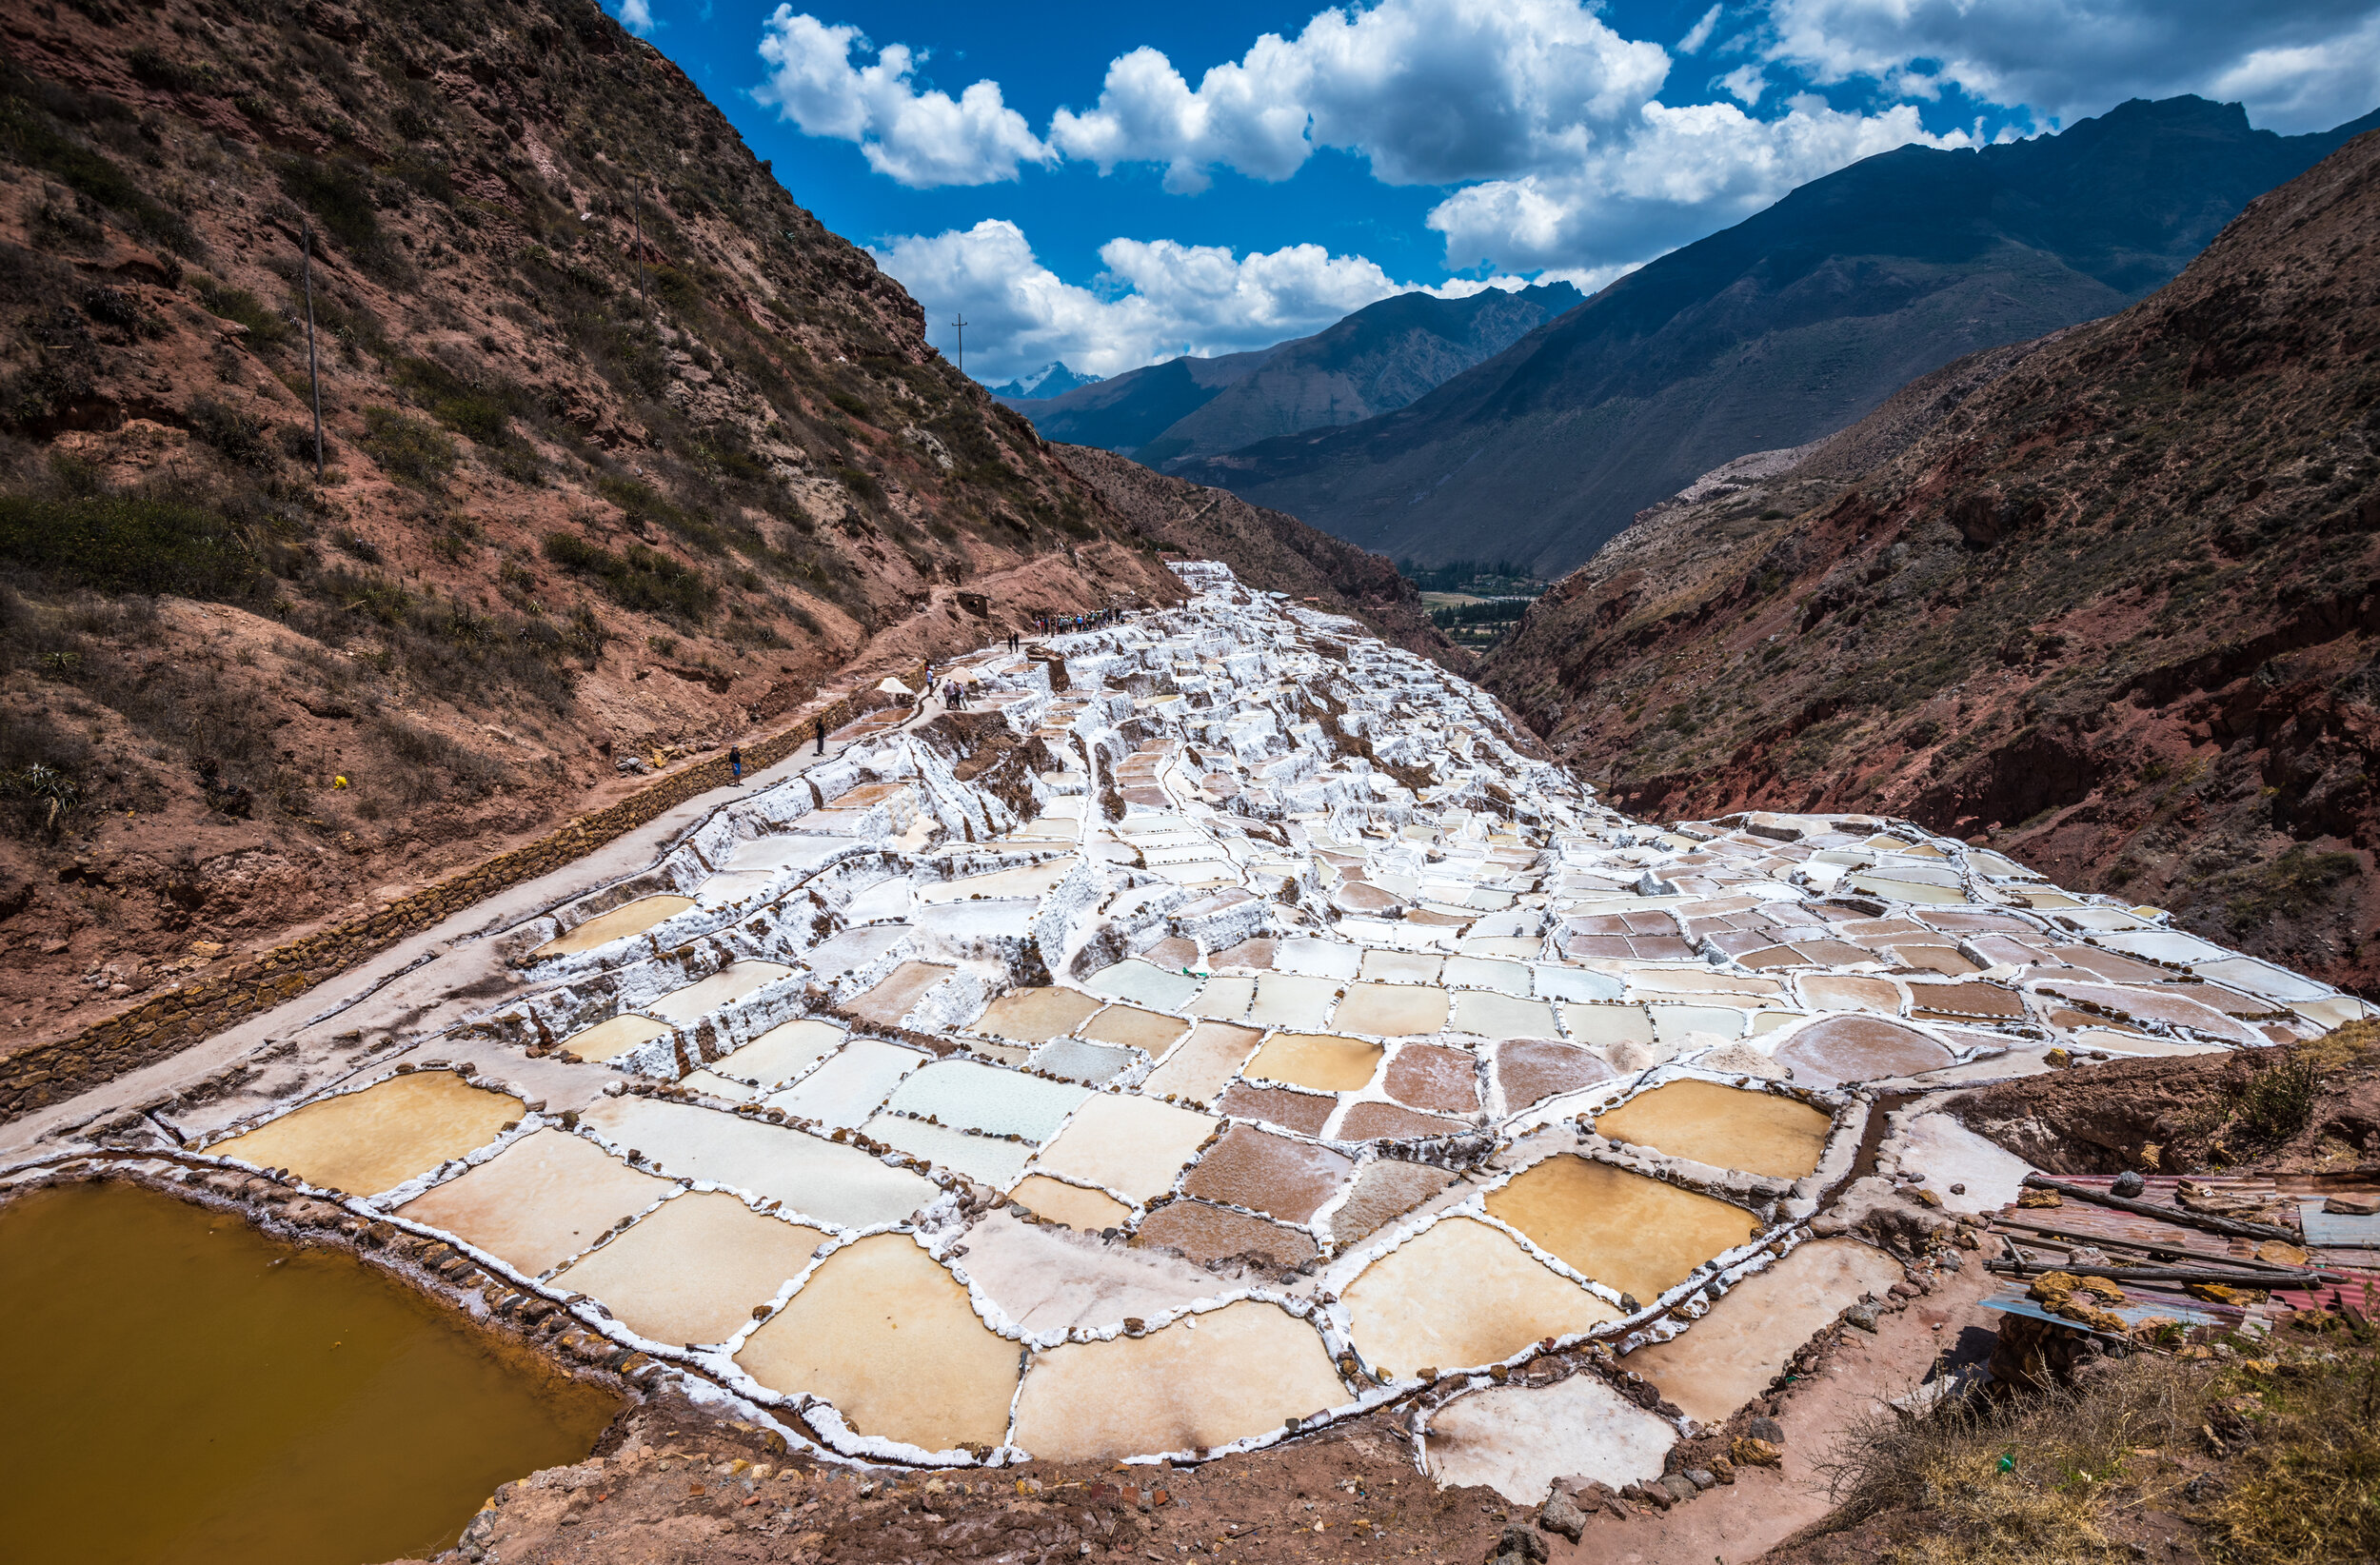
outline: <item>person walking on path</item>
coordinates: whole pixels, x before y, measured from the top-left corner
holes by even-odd
[[[731,745],[728,757],[734,785],[740,786],[743,768],[744,764],[740,745]]]
[[[824,752],[826,730],[822,717],[815,723],[816,754],[823,756]]]

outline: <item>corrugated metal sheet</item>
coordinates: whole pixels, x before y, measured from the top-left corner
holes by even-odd
[[[2380,1216],[2357,1216],[2328,1214],[2322,1211],[2323,1200],[2319,1198],[2302,1200],[2299,1205],[2300,1224],[2310,1246],[2359,1249],[2380,1249]]]
[[[2175,1319],[2190,1327],[2208,1326],[2222,1329],[2237,1328],[2249,1312],[2236,1307],[2218,1305],[2126,1288],[2128,1302],[2105,1307],[2135,1327],[2153,1316]],[[2003,1313],[2026,1316],[2075,1330],[2089,1330],[2080,1323],[2050,1313],[2041,1304],[2028,1298],[2026,1286],[2011,1283],[1979,1302],[1986,1308]]]

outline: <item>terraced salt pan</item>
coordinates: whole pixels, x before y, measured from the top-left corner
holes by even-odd
[[[1190,1016],[1221,1020],[1235,1020],[1245,1015],[1254,998],[1256,980],[1251,977],[1218,976],[1209,980],[1184,1009]]]
[[[1352,1172],[1352,1160],[1329,1149],[1242,1125],[1234,1125],[1209,1150],[1182,1181],[1185,1194],[1260,1212],[1288,1222],[1304,1222],[1334,1197]]]
[[[1319,1247],[1308,1234],[1274,1221],[1197,1199],[1176,1199],[1148,1214],[1130,1242],[1136,1247],[1161,1246],[1176,1250],[1199,1264],[1258,1257],[1276,1266],[1295,1269],[1319,1257]]]
[[[1018,1376],[1018,1346],[995,1334],[974,1314],[964,1290],[905,1234],[883,1234],[860,1239],[826,1258],[783,1311],[754,1330],[735,1357],[763,1385],[785,1394],[808,1393],[827,1399],[855,1431],[935,1451],[1002,1443]]]
[[[1342,1251],[1357,1244],[1387,1223],[1453,1185],[1458,1176],[1440,1167],[1382,1158],[1363,1164],[1351,1190],[1331,1215],[1329,1224],[1333,1240]]]
[[[1502,993],[1474,990],[1457,993],[1449,1030],[1494,1040],[1553,1037],[1557,1033],[1553,1010],[1546,1001],[1520,999]]]
[[[791,975],[794,969],[784,964],[754,960],[737,961],[708,978],[662,997],[645,1007],[656,1017],[674,1023],[688,1024],[767,985]]]
[[[1914,1075],[1950,1065],[1955,1058],[1948,1048],[1914,1027],[1874,1016],[1845,1015],[1825,1018],[1797,1031],[1775,1050],[1776,1061],[1795,1070],[1795,1080],[1820,1085]]]
[[[1457,1398],[1431,1416],[1427,1445],[1429,1472],[1440,1486],[1475,1485],[1492,1488],[1515,1504],[1538,1505],[1557,1477],[1589,1478],[1614,1488],[1657,1479],[1677,1434],[1665,1419],[1635,1405],[1598,1377],[1581,1373],[1547,1388],[1492,1387]]]
[[[1035,1173],[1024,1178],[1010,1194],[1010,1199],[1043,1218],[1084,1232],[1096,1233],[1123,1224],[1131,1216],[1130,1208],[1102,1192],[1070,1184]]]
[[[1412,983],[1356,982],[1350,986],[1334,1014],[1332,1025],[1343,1031],[1383,1037],[1430,1035],[1444,1029],[1449,1013],[1449,997],[1442,989]]]
[[[1601,1048],[1627,1042],[1649,1044],[1655,1040],[1650,1014],[1639,1005],[1587,1003],[1566,1003],[1561,1006],[1562,1024],[1570,1037],[1582,1043]]]
[[[803,1119],[816,1120],[829,1129],[855,1129],[866,1122],[903,1079],[928,1062],[929,1055],[873,1039],[857,1039],[792,1087],[770,1098],[767,1104]]]
[[[1794,1354],[1849,1306],[1870,1294],[1879,1298],[1905,1278],[1899,1263],[1880,1250],[1847,1238],[1806,1241],[1775,1263],[1736,1283],[1688,1333],[1631,1354],[1627,1364],[1659,1386],[1665,1397],[1696,1421],[1715,1426],[1767,1389]]]
[[[996,999],[971,1026],[974,1031],[1026,1043],[1038,1043],[1067,1034],[1101,1008],[1101,1001],[1075,990],[1057,987],[1029,987],[1013,990]]]
[[[928,993],[952,977],[958,969],[949,965],[921,961],[902,962],[876,985],[846,1002],[843,1009],[862,1020],[888,1027],[901,1025]]]
[[[1082,862],[1071,854],[1025,866],[922,886],[916,893],[920,901],[928,905],[979,898],[994,900],[1039,897],[1054,888]]]
[[[666,1036],[673,1030],[668,1024],[646,1017],[628,1013],[616,1016],[564,1039],[559,1047],[587,1062],[602,1062],[637,1048],[653,1040]]]
[[[1109,967],[1088,980],[1085,986],[1097,994],[1165,1011],[1179,1010],[1198,990],[1204,981],[1178,972],[1169,972],[1139,960],[1128,960]]]
[[[1279,972],[1342,981],[1352,980],[1358,976],[1363,954],[1359,948],[1341,942],[1300,937],[1280,941],[1276,951],[1273,965]]]
[[[1141,1205],[1169,1190],[1180,1169],[1220,1124],[1209,1116],[1135,1095],[1098,1094],[1084,1101],[1065,1126],[1039,1154],[1037,1169],[1105,1187]]]
[[[1152,1056],[1161,1055],[1187,1033],[1191,1024],[1181,1019],[1128,1005],[1113,1005],[1096,1016],[1079,1029],[1081,1038],[1140,1050]]]
[[[878,1115],[862,1126],[863,1134],[888,1146],[996,1188],[1006,1188],[1018,1180],[1034,1150],[1032,1145],[969,1133],[954,1127],[886,1113]]]
[[[771,877],[811,872],[844,851],[863,845],[858,838],[796,833],[749,839],[738,843],[724,864],[722,872]]]
[[[1258,1029],[1210,1021],[1198,1024],[1189,1036],[1163,1057],[1140,1088],[1152,1097],[1176,1097],[1200,1103],[1211,1102],[1240,1067],[1262,1036]]]
[[[1533,978],[1529,967],[1518,961],[1492,960],[1477,956],[1459,955],[1445,960],[1443,981],[1451,986],[1494,990],[1516,997],[1529,997],[1533,991]]]
[[[1384,1051],[1379,1045],[1354,1039],[1328,1035],[1281,1032],[1273,1034],[1244,1067],[1249,1077],[1326,1092],[1358,1091],[1369,1084]]]
[[[1537,1163],[1487,1197],[1484,1209],[1585,1276],[1647,1303],[1715,1257],[1746,1242],[1759,1228],[1750,1212],[1698,1193],[1566,1153]]]
[[[658,895],[633,901],[585,921],[530,952],[530,961],[558,956],[582,954],[647,930],[695,905],[692,898],[674,895]]]
[[[1258,976],[1256,996],[1244,1020],[1261,1026],[1318,1030],[1324,1025],[1341,985],[1331,979],[1300,976],[1276,971]]]
[[[935,1118],[944,1124],[1002,1136],[1014,1134],[1033,1142],[1045,1141],[1091,1093],[1072,1083],[1056,1082],[970,1060],[945,1060],[933,1063],[902,1082],[886,1106],[895,1113]]]
[[[1830,1116],[1807,1104],[1767,1093],[1731,1088],[1696,1079],[1667,1082],[1597,1118],[1594,1129],[1602,1136],[1703,1163],[1787,1180],[1798,1179],[1815,1169],[1834,1123]]]
[[[1328,1353],[1313,1327],[1270,1303],[1243,1299],[1137,1337],[1066,1343],[1036,1355],[1017,1402],[1016,1443],[1042,1460],[1090,1460],[1151,1450],[1184,1452],[1217,1446],[1279,1429],[1287,1418],[1308,1416],[1354,1399],[1332,1368]]]
[[[848,1036],[843,1029],[815,1019],[803,1018],[782,1023],[715,1062],[713,1069],[719,1075],[753,1081],[764,1090],[792,1079],[841,1045]]]
[[[1339,1292],[1350,1316],[1350,1337],[1369,1366],[1408,1379],[1425,1369],[1441,1372],[1499,1362],[1541,1338],[1584,1333],[1619,1316],[1602,1299],[1537,1261],[1495,1227],[1458,1216],[1441,1219],[1373,1263]]]
[[[936,1188],[917,1175],[889,1167],[860,1150],[796,1131],[694,1106],[626,1097],[603,1100],[585,1112],[582,1120],[623,1146],[642,1151],[653,1163],[681,1178],[706,1180],[783,1202],[791,1213],[843,1226],[860,1227],[901,1221],[936,1197]]]
[[[665,1343],[724,1343],[751,1322],[753,1307],[772,1301],[785,1282],[800,1275],[828,1236],[823,1231],[755,1213],[737,1199],[723,1193],[689,1192],[663,1204],[606,1245],[570,1264],[555,1279],[561,1285],[601,1299],[616,1318],[645,1338]]]
[[[522,1116],[522,1102],[511,1097],[468,1086],[451,1072],[426,1071],[392,1078],[360,1091],[316,1100],[236,1138],[208,1145],[207,1152],[262,1167],[285,1167],[307,1183],[358,1196],[387,1191],[496,1139],[505,1124]]]
[[[589,1247],[613,1225],[661,1199],[671,1188],[668,1182],[633,1170],[588,1140],[558,1130],[545,1129],[521,1139],[495,1157],[400,1207],[401,1216],[456,1235],[529,1275],[543,1274]]]
[[[1086,1042],[1076,1039],[1060,1039],[1044,1046],[1030,1056],[1035,1071],[1089,1085],[1102,1085],[1137,1066],[1141,1057],[1132,1051],[1117,1046]]]

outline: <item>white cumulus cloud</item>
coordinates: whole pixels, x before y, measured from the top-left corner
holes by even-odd
[[[1012,222],[988,218],[970,228],[896,238],[872,248],[881,265],[925,307],[932,339],[947,352],[954,347],[949,320],[965,314],[968,372],[993,384],[1060,359],[1077,371],[1105,376],[1184,353],[1210,355],[1246,350],[1314,332],[1379,299],[1413,290],[1363,256],[1332,255],[1318,244],[1238,255],[1227,248],[1117,237],[1100,248],[1103,271],[1087,287],[1064,282],[1037,258],[1023,231]],[[1460,296],[1489,286],[1519,286],[1513,278],[1459,282],[1433,291]]]
[[[939,89],[919,90],[913,76],[922,58],[901,44],[886,45],[869,64],[854,65],[851,51],[872,49],[856,26],[828,26],[782,3],[764,24],[759,51],[770,71],[752,94],[807,134],[857,143],[873,169],[910,187],[978,185],[1017,178],[1021,163],[1047,163],[1053,155],[1018,112],[1005,106],[1000,86],[985,79],[966,88],[956,100]]]
[[[1629,137],[1606,143],[1576,167],[1477,185],[1458,191],[1432,210],[1426,222],[1445,234],[1448,263],[1459,267],[1485,260],[1509,270],[1611,266],[1647,257],[1749,216],[1800,185],[1863,158],[1912,143],[1946,148],[1974,145],[1964,131],[1936,136],[1925,132],[1913,107],[1902,105],[1874,116],[1839,111],[1806,94],[1775,120],[1756,120],[1730,102],[1673,108],[1649,102]]]
[[[1928,96],[1949,84],[1987,103],[2029,107],[2045,119],[2070,120],[2101,112],[2132,96],[2165,97],[2187,91],[2243,101],[2257,125],[2290,133],[2327,128],[2380,104],[2380,39],[2374,39],[2372,0],[1770,0],[1763,53],[1822,85],[1867,78],[1894,95]]]
[[[648,0],[621,0],[617,16],[623,27],[641,37],[650,36],[657,25]]]
[[[1319,148],[1340,149],[1367,157],[1377,177],[1393,184],[1444,184],[1517,174],[1553,158],[1581,153],[1602,127],[1625,121],[1666,79],[1669,57],[1657,45],[1626,40],[1577,0],[1384,0],[1365,10],[1323,10],[1292,40],[1265,33],[1240,59],[1208,69],[1195,89],[1162,53],[1144,47],[1113,62],[1094,108],[1058,111],[1048,136],[1055,149],[1106,170],[1124,162],[1164,163],[1173,189],[1199,189],[1218,166],[1265,180],[1286,178]]]

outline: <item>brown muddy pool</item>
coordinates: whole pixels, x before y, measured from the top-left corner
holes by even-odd
[[[11,1341],[39,1347],[17,1355],[0,1434],[0,1528],[10,1557],[113,1565],[240,1561],[242,1565],[345,1565],[435,1554],[450,1545],[496,1486],[540,1468],[583,1459],[620,1405],[612,1396],[565,1377],[534,1356],[466,1329],[433,1302],[337,1251],[284,1247],[235,1218],[111,1181],[32,1192],[0,1208],[0,1317]]]

